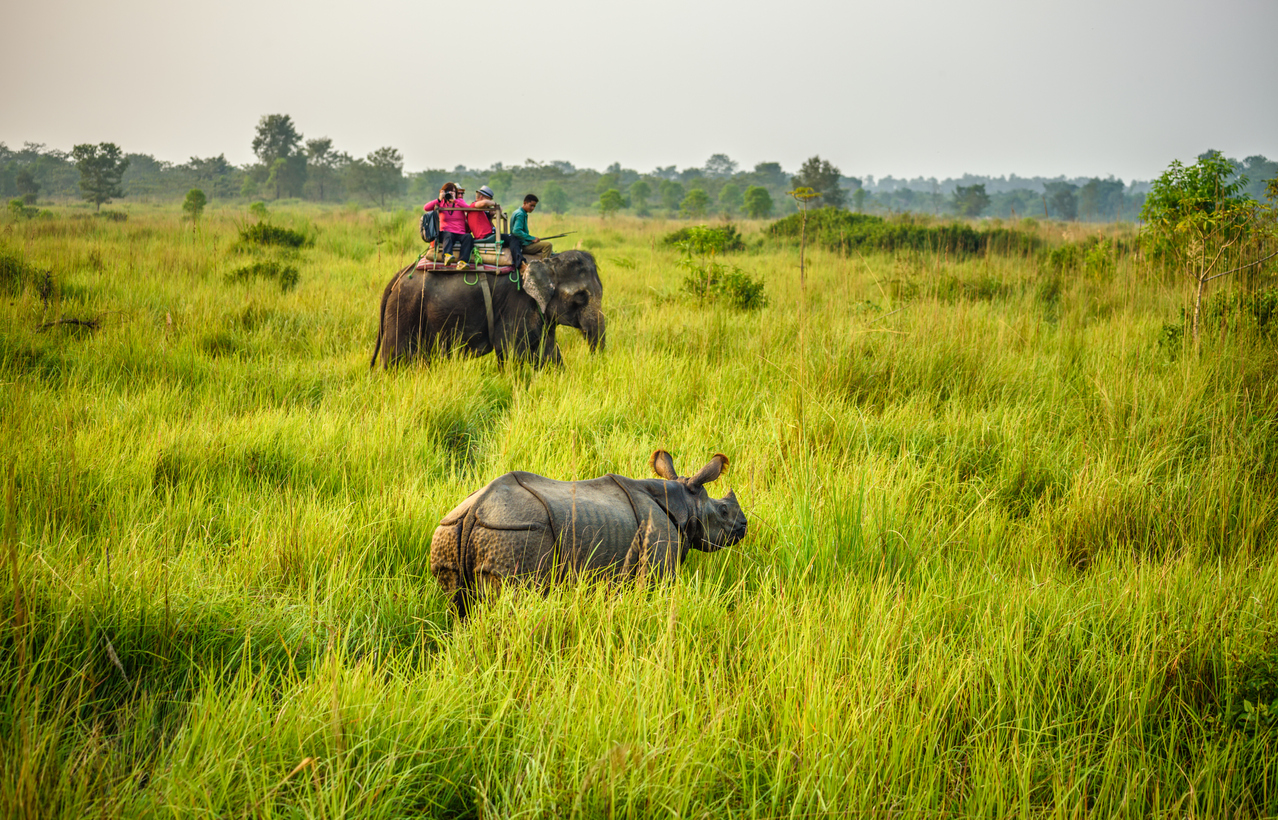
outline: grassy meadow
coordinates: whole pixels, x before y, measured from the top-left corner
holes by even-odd
[[[246,210],[212,208],[194,230],[175,207],[134,206],[124,222],[68,207],[50,217],[0,223],[0,487],[3,497],[0,621],[0,815],[7,817],[874,817],[1278,816],[1278,341],[1242,321],[1209,324],[1197,356],[1177,332],[1190,288],[1126,253],[1059,273],[1039,253],[1010,256],[807,251],[806,289],[800,290],[797,247],[758,240],[763,223],[740,224],[751,248],[725,259],[764,281],[769,305],[753,312],[689,297],[664,234],[687,223],[535,214],[533,229],[595,253],[604,283],[608,351],[593,357],[575,330],[558,334],[567,366],[543,371],[462,358],[369,372],[382,286],[421,250],[415,213],[272,205],[271,223],[305,232],[314,242],[291,255],[240,247]],[[717,554],[694,553],[669,586],[510,591],[458,626],[428,569],[435,522],[468,493],[509,469],[574,480],[611,472],[642,477],[658,446],[688,475],[721,451],[732,465],[710,494],[735,490],[751,522],[745,541]],[[1031,228],[1052,247],[1103,231],[1130,240],[1134,228],[1045,223]],[[255,261],[293,268],[297,286],[282,286]]]

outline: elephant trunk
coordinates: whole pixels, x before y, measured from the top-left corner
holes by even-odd
[[[605,348],[605,319],[602,311],[596,307],[592,310],[585,312],[581,318],[580,329],[587,341],[592,353],[602,353]]]

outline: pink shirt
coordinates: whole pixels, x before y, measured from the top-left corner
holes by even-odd
[[[442,210],[440,216],[440,230],[452,233],[463,234],[467,233],[466,218],[466,212],[453,210]],[[437,206],[446,206],[441,200],[437,199],[426,203],[423,211],[433,211]],[[469,203],[456,197],[448,207],[470,207]]]

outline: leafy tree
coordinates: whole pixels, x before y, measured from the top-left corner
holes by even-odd
[[[601,195],[606,191],[610,189],[616,189],[619,185],[619,174],[615,173],[604,173],[598,179],[595,186],[595,193]]]
[[[489,174],[488,179],[488,184],[493,190],[495,195],[494,199],[499,202],[507,197],[513,185],[514,176],[511,171],[498,169]]]
[[[1078,187],[1068,182],[1046,182],[1044,186],[1045,201],[1056,218],[1071,221],[1075,220],[1077,216],[1077,199],[1075,193]]]
[[[552,180],[546,184],[544,193],[540,200],[545,206],[546,210],[552,213],[562,214],[568,210],[570,203],[567,193],[557,181]]]
[[[687,192],[680,204],[680,214],[690,218],[700,218],[704,216],[710,204],[709,195],[702,188],[693,188]]]
[[[762,162],[756,164],[754,168],[754,175],[759,184],[771,187],[778,190],[787,185],[788,179],[778,162]]]
[[[40,186],[29,169],[22,169],[17,172],[14,179],[15,188],[20,195],[23,205],[34,205],[37,200]]]
[[[314,179],[318,188],[319,200],[324,202],[325,196],[325,186],[332,178],[337,166],[340,155],[333,150],[333,142],[330,137],[307,139],[305,152],[310,176]]]
[[[183,203],[182,208],[188,215],[193,223],[197,222],[203,211],[207,203],[207,198],[204,192],[198,188],[192,188],[188,192]]]
[[[79,185],[84,199],[95,204],[95,210],[100,211],[100,206],[124,195],[121,183],[123,175],[129,164],[129,160],[123,156],[120,148],[112,143],[102,143],[96,146],[89,144],[74,145],[72,156],[80,173]]]
[[[638,216],[645,216],[649,215],[648,202],[652,194],[652,187],[645,179],[640,179],[632,183],[629,189],[631,201]]]
[[[1121,212],[1124,185],[1121,180],[1093,178],[1080,188],[1077,195],[1078,205],[1087,221],[1098,221],[1113,216],[1116,220]]]
[[[745,190],[744,197],[744,205],[746,213],[750,218],[757,219],[770,217],[773,207],[773,202],[771,196],[766,188],[756,185],[752,185]]]
[[[601,195],[599,205],[602,214],[605,218],[616,213],[625,205],[624,199],[619,190],[613,188],[606,191]]]
[[[718,199],[720,205],[726,213],[730,215],[740,209],[743,203],[743,195],[738,185],[732,182],[728,182],[721,188]]]
[[[366,159],[356,161],[353,169],[358,187],[379,203],[380,207],[385,208],[387,196],[399,194],[403,184],[402,166],[403,160],[401,153],[392,147],[383,147],[371,152]]]
[[[867,196],[866,190],[862,187],[857,187],[852,194],[853,204],[856,211],[859,212],[863,211],[864,207],[864,203]]]
[[[989,206],[990,198],[985,189],[984,183],[968,186],[957,186],[954,195],[954,206],[958,214],[965,217],[977,217]],[[909,191],[911,201],[913,191],[907,188],[903,191]],[[908,210],[909,200],[905,204]]]
[[[718,153],[712,155],[707,161],[704,167],[705,174],[710,177],[730,177],[736,172],[738,165],[735,161],[731,160],[726,154]]]
[[[795,189],[808,188],[821,198],[823,205],[827,207],[842,208],[845,203],[845,193],[840,186],[841,172],[827,160],[822,160],[818,155],[810,158],[803,164],[799,173],[792,178],[791,182]]]
[[[662,182],[660,186],[659,193],[663,206],[673,214],[678,208],[684,196],[684,190],[682,184],[674,180],[667,179]]]
[[[1208,282],[1257,265],[1278,253],[1266,252],[1267,244],[1275,235],[1275,202],[1262,206],[1244,195],[1249,179],[1237,174],[1234,164],[1218,152],[1212,151],[1199,158],[1198,163],[1187,167],[1176,161],[1152,185],[1141,213],[1147,245],[1153,257],[1183,270],[1196,282],[1192,328],[1195,350],[1199,349],[1202,294]]]
[[[300,180],[297,172],[298,166],[296,162],[282,166],[282,170],[277,172],[276,160],[287,160],[299,154],[299,146],[304,138],[297,131],[289,115],[263,115],[258,124],[252,144],[252,149],[263,165],[270,172],[276,192],[276,199],[280,198],[282,188],[287,185],[295,191],[305,179],[305,157],[302,156]]]
[[[216,157],[202,158],[192,156],[184,167],[191,173],[197,183],[203,183],[209,190],[205,193],[211,197],[216,195],[227,196],[231,194],[231,177],[235,169],[226,159],[223,153]]]

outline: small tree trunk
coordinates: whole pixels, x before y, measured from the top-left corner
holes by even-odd
[[[800,272],[801,294],[805,294],[806,289],[805,284],[805,252],[806,230],[806,204],[802,211],[801,232],[800,265]]]
[[[1192,335],[1195,354],[1199,353],[1200,347],[1200,322],[1202,294],[1207,280],[1200,275],[1197,279],[1197,284],[1192,319]]]

